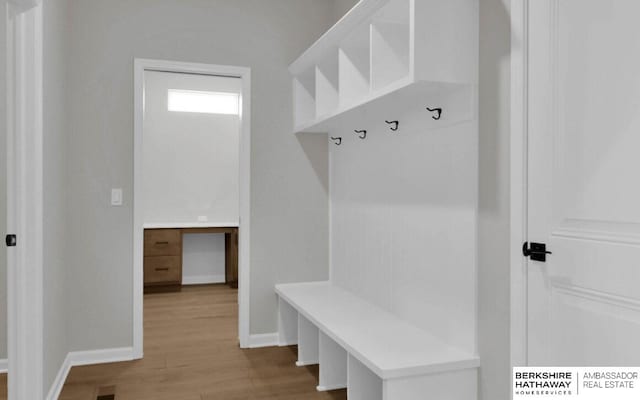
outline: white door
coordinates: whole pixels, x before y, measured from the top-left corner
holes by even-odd
[[[528,261],[528,357],[530,365],[585,366],[640,365],[640,210],[640,23],[640,0],[530,0],[529,5],[529,152],[528,241],[547,244],[547,262]]]

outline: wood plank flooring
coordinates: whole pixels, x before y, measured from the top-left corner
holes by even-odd
[[[237,342],[237,290],[228,288],[224,285],[185,287],[182,292],[144,295],[145,358],[139,361],[73,368],[64,386],[60,400],[95,400],[98,388],[108,386],[116,386],[116,400],[338,400],[346,400],[346,390],[321,393],[316,391],[317,379],[317,367],[299,368],[295,366],[296,352],[295,347],[241,350]]]

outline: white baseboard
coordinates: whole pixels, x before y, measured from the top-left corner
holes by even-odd
[[[317,386],[316,389],[319,392],[323,392],[328,391],[339,390],[347,388],[347,384],[346,383],[344,384],[339,384],[328,386]]]
[[[0,359],[0,374],[6,374],[8,371],[8,360],[6,359]]]
[[[117,362],[131,361],[134,359],[132,347],[126,347],[122,348],[118,348],[98,350],[70,352],[68,356],[72,366],[77,366],[112,363]]]
[[[226,282],[226,278],[224,274],[220,275],[212,275],[190,276],[183,276],[182,281],[182,285],[198,285],[211,284],[224,283]]]
[[[271,333],[267,334],[258,334],[250,335],[249,340],[249,344],[248,348],[274,347],[278,346],[279,338],[278,333]]]
[[[67,377],[70,371],[72,366],[70,362],[70,358],[69,354],[67,354],[57,374],[46,398],[46,400],[57,400],[62,390]]]
[[[319,365],[319,360],[315,360],[317,361],[296,361],[295,365],[298,367],[302,367],[315,365]]]
[[[134,359],[133,347],[127,347],[125,348],[118,348],[99,350],[69,352],[65,358],[52,385],[46,398],[48,400],[57,400],[62,390],[68,375],[72,367],[77,366],[101,364],[117,362],[130,361]]]

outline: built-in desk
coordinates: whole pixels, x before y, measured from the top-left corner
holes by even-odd
[[[171,226],[149,225],[144,228],[144,285],[146,291],[163,287],[176,288],[182,286],[182,264],[183,238],[184,234],[206,234],[225,233],[225,283],[234,288],[238,288],[238,226]]]

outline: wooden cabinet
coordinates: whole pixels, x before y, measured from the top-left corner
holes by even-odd
[[[144,267],[145,284],[150,285],[155,285],[159,284],[164,285],[180,285],[182,280],[181,256],[154,256],[145,258]]]
[[[156,287],[179,288],[182,284],[182,267],[183,235],[187,233],[225,233],[225,282],[233,288],[238,288],[238,227],[212,227],[210,228],[182,228],[160,229],[144,229],[144,284],[147,291]]]
[[[180,229],[145,229],[144,236],[144,281],[145,287],[154,286],[178,286],[182,284],[182,233]]]
[[[182,235],[180,229],[146,229],[144,237],[144,257],[157,256],[182,255]]]
[[[238,232],[236,228],[233,232],[225,234],[225,280],[227,284],[233,288],[238,288]]]

